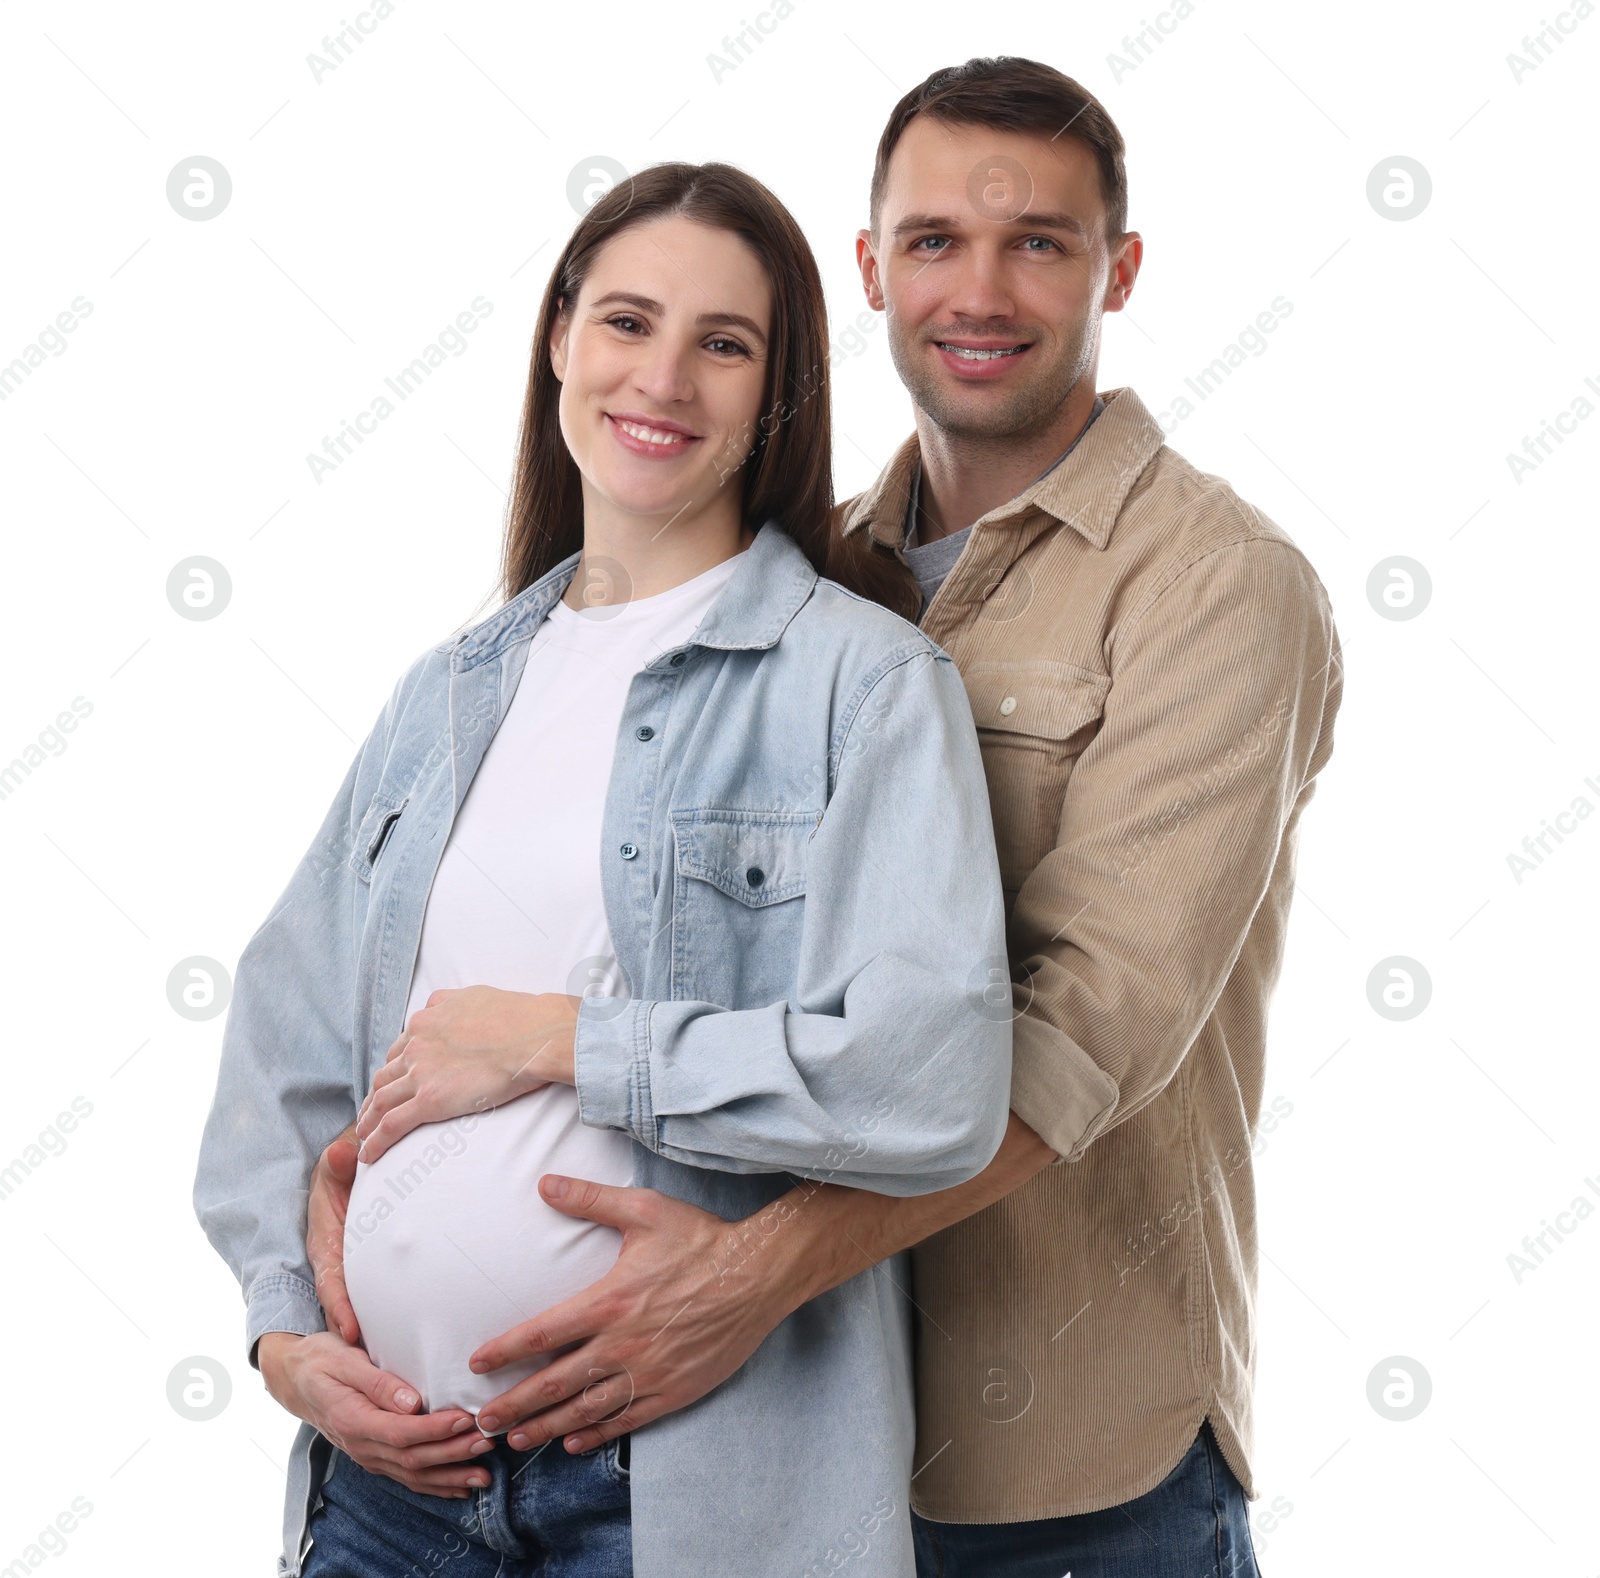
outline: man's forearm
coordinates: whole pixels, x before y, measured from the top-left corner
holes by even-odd
[[[997,1202],[1056,1160],[1056,1152],[1012,1112],[1001,1146],[987,1168],[966,1182],[944,1191],[913,1197],[891,1197],[840,1185],[802,1183],[750,1221],[758,1224],[756,1243],[770,1236],[776,1253],[761,1274],[775,1273],[789,1307],[795,1308],[884,1259]]]

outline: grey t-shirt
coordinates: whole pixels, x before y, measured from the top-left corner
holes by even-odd
[[[919,460],[913,473],[906,520],[904,554],[921,590],[924,611],[958,560],[972,531],[971,525],[924,544],[916,541],[916,525],[920,498],[921,466]],[[1029,486],[1033,486],[1057,467],[1072,451],[1105,407],[1105,401],[1097,395],[1088,419],[1073,442]]]

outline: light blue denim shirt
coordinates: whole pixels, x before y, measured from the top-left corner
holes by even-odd
[[[736,1220],[759,1213],[803,1177],[905,1196],[951,1187],[982,1170],[1000,1144],[1008,1110],[1011,1029],[1001,890],[983,769],[966,693],[949,657],[911,624],[821,578],[791,538],[769,522],[687,643],[653,660],[631,680],[607,796],[601,855],[605,906],[627,994],[583,1002],[575,1046],[582,1120],[633,1137],[636,1181]],[[532,637],[573,576],[575,555],[465,634],[427,652],[405,675],[356,758],[311,849],[240,959],[195,1186],[195,1208],[210,1239],[242,1281],[250,1355],[263,1332],[324,1330],[304,1245],[308,1176],[322,1148],[350,1122],[402,1024],[429,890],[456,813],[516,690]],[[797,1578],[848,1563],[853,1578],[905,1578],[913,1572],[907,1507],[913,1431],[907,1264],[899,1256],[816,1299],[783,1322],[735,1376],[696,1405],[634,1431],[631,1456],[635,1570],[643,1578],[706,1573]],[[302,1424],[291,1461],[280,1573],[298,1575],[330,1446]],[[719,1276],[760,1279],[764,1238],[781,1227],[780,1206],[735,1238]]]

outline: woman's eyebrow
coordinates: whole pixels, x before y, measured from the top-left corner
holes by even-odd
[[[592,305],[597,308],[610,304],[622,304],[634,306],[642,311],[659,314],[664,311],[662,304],[648,297],[623,291],[613,291],[596,299]]]
[[[697,319],[698,324],[708,326],[730,326],[740,328],[753,338],[765,344],[767,335],[754,321],[742,314],[724,313],[702,313]]]
[[[707,327],[738,327],[764,345],[767,337],[765,331],[751,319],[741,314],[721,312],[699,314],[696,325]],[[634,293],[622,291],[612,291],[596,299],[592,305],[596,310],[609,305],[628,305],[648,314],[663,315],[665,307],[656,300]]]

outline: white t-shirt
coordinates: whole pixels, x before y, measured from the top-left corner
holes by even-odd
[[[534,636],[518,689],[462,803],[430,891],[406,1016],[420,1009],[434,989],[484,984],[521,992],[613,995],[617,966],[602,897],[600,855],[602,820],[620,723],[632,678],[648,661],[687,640],[737,566],[737,556],[655,597],[579,611],[559,601]],[[546,1356],[476,1376],[466,1363],[475,1347],[566,1299],[601,1277],[618,1256],[619,1232],[558,1213],[540,1199],[536,1182],[549,1171],[621,1186],[632,1179],[632,1141],[622,1133],[583,1126],[574,1088],[554,1083],[484,1113],[418,1127],[356,1175],[345,1227],[347,1285],[370,1357],[417,1388],[429,1411],[454,1405],[474,1411],[550,1361]]]

